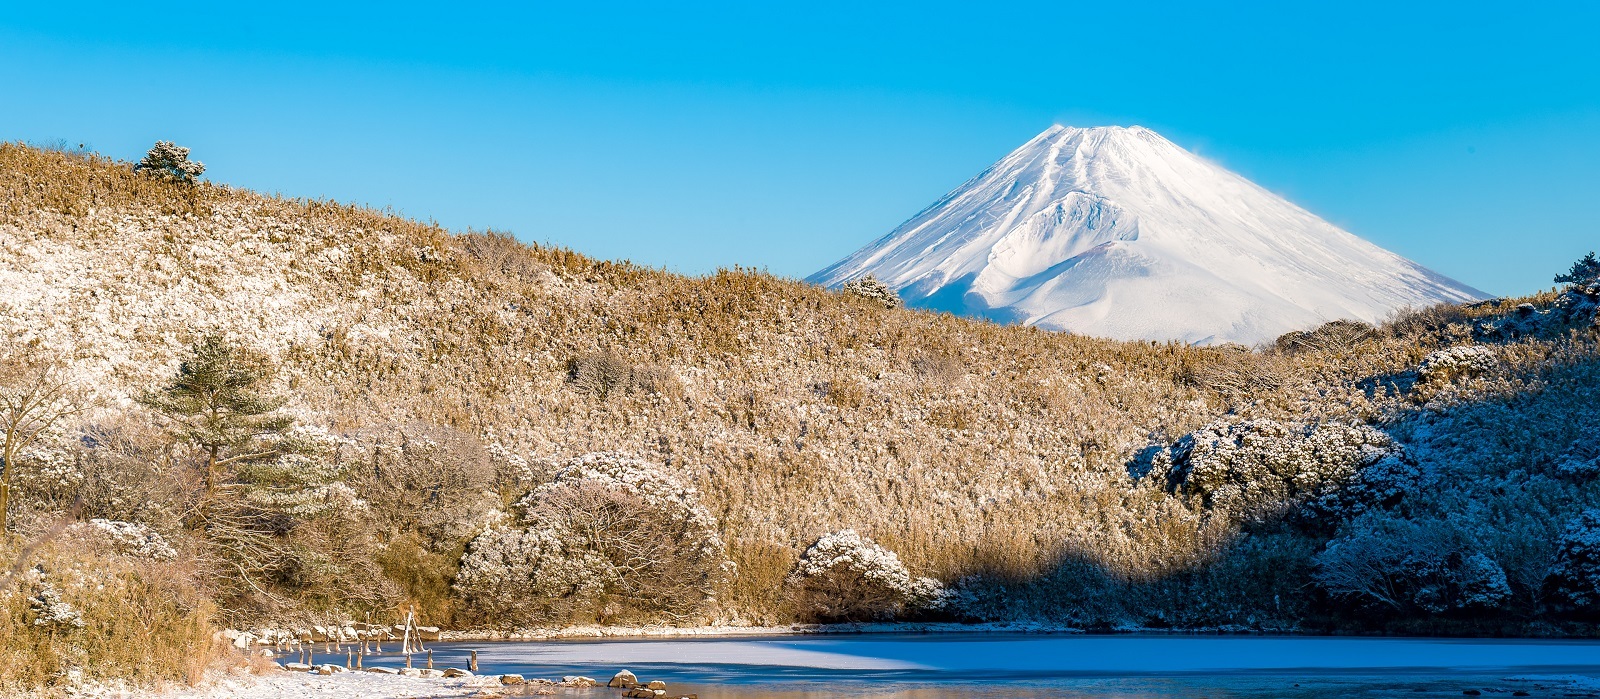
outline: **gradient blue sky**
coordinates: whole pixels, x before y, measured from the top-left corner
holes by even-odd
[[[13,3],[0,16],[0,140],[80,142],[115,158],[135,159],[158,137],[192,146],[213,180],[256,189],[386,206],[455,228],[492,228],[598,255],[694,273],[737,264],[802,277],[877,237],[1049,125],[1141,124],[1270,188],[1339,225],[1489,293],[1535,291],[1600,238],[1600,3],[1388,3],[806,3],[493,5],[396,2],[356,7],[327,3]]]

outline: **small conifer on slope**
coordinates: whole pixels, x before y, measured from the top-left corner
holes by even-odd
[[[189,160],[190,148],[179,146],[169,141],[158,141],[134,167],[134,171],[146,173],[177,183],[186,184],[194,184],[206,168],[202,162]]]

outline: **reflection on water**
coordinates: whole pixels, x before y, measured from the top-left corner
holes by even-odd
[[[696,692],[702,698],[892,697],[910,699],[1073,697],[1181,698],[1268,697],[1300,698],[1461,696],[1475,690],[1486,696],[1595,696],[1566,682],[1520,678],[1561,674],[1600,675],[1600,643],[1585,641],[1472,639],[1399,639],[1227,636],[1128,636],[952,634],[912,636],[888,635],[433,644],[435,667],[466,667],[468,652],[477,649],[482,672],[557,679],[566,675],[584,675],[603,682],[619,669],[630,669],[643,680],[666,680],[670,698]],[[617,690],[561,690],[569,696],[614,696]],[[402,666],[402,657],[368,658],[368,665]],[[344,663],[344,654],[317,654],[317,661]]]

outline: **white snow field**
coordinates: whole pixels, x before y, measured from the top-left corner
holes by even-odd
[[[1339,318],[1375,322],[1401,308],[1482,299],[1484,294],[1350,234],[1236,174],[1191,153],[1144,127],[1051,127],[883,237],[807,279],[831,288],[870,273],[897,290],[911,306],[1119,339],[1255,344]]]

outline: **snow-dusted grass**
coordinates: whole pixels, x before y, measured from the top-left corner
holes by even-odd
[[[715,591],[715,605],[679,624],[780,625],[796,618],[788,575],[819,536],[851,528],[894,554],[907,570],[945,583],[957,618],[1061,623],[1085,627],[1291,627],[1308,614],[1317,556],[1329,544],[1395,528],[1354,526],[1352,518],[1451,522],[1455,572],[1478,571],[1498,601],[1479,617],[1511,624],[1538,614],[1564,523],[1600,501],[1600,486],[1560,463],[1586,463],[1599,403],[1592,293],[1572,289],[1511,301],[1404,312],[1383,325],[1318,328],[1270,350],[1107,341],[886,307],[743,269],[690,278],[477,233],[461,235],[358,207],[268,197],[213,185],[175,185],[133,172],[126,164],[0,145],[0,332],[33,351],[59,356],[105,407],[21,463],[15,521],[33,533],[83,495],[82,516],[143,525],[203,563],[214,545],[182,528],[194,463],[131,398],[168,378],[193,338],[215,331],[270,364],[270,386],[302,426],[335,440],[329,454],[354,495],[350,518],[322,528],[292,560],[343,564],[352,574],[335,586],[298,577],[305,566],[279,567],[274,614],[302,623],[311,615],[384,616],[413,603],[436,626],[464,621],[454,585],[468,541],[520,514],[515,506],[583,453],[629,453],[694,492],[735,575]],[[1432,352],[1490,346],[1494,361],[1439,381],[1418,374]],[[1319,610],[1354,623],[1437,631],[1457,622],[1418,609],[1341,618],[1356,606]],[[1204,488],[1157,464],[1198,443]]]
[[[212,660],[220,657],[222,645],[214,640],[213,607],[180,563],[156,560],[133,551],[121,553],[111,543],[89,531],[70,531],[34,552],[28,566],[11,575],[0,568],[0,694],[52,686],[55,692],[82,682],[121,681],[142,685],[157,683],[187,683],[199,678]],[[13,536],[0,538],[0,559],[9,565],[24,542]]]

